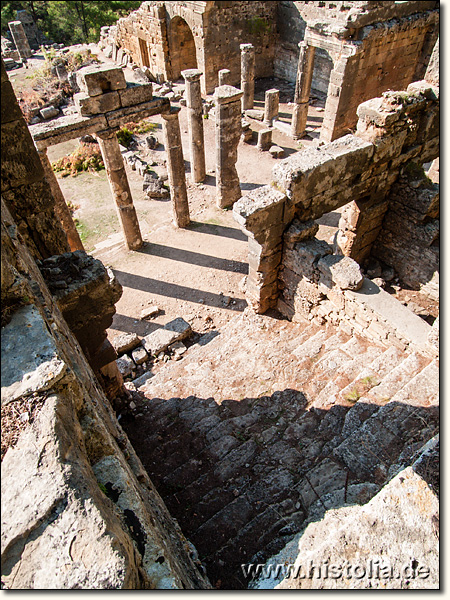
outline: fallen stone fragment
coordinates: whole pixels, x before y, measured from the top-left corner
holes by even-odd
[[[113,339],[111,343],[119,356],[137,347],[140,343],[140,338],[134,333],[123,333]]]
[[[174,353],[174,357],[175,359],[180,358],[187,351],[187,347],[180,341],[179,341],[169,346],[169,350],[173,352]]]
[[[131,375],[135,369],[135,365],[132,359],[128,355],[124,355],[116,360],[117,366],[122,376],[125,377]]]
[[[164,183],[159,179],[151,179],[148,183],[145,192],[146,197],[150,199],[160,199],[169,198],[170,194],[169,190],[165,187]]]
[[[351,257],[332,255],[328,255],[319,260],[318,267],[320,271],[342,289],[359,290],[363,283],[364,279],[359,266]]]
[[[139,347],[132,351],[132,358],[136,365],[139,365],[143,363],[149,358],[147,353],[145,349],[143,347]]]
[[[142,310],[140,315],[140,319],[144,320],[147,319],[154,317],[160,312],[159,308],[155,306],[148,306]]]
[[[270,147],[269,152],[274,158],[282,158],[285,156],[285,152],[283,148],[281,148],[275,145]]]
[[[264,111],[255,109],[249,109],[245,111],[245,115],[250,118],[260,121],[263,121],[264,117]]]
[[[51,107],[44,108],[40,110],[40,114],[43,119],[48,120],[57,117],[59,114],[59,110],[53,106],[49,106]]]
[[[150,356],[157,356],[163,352],[171,345],[186,338],[192,331],[191,326],[183,318],[177,318],[169,323],[163,328],[155,331],[143,338],[142,343],[143,346]]]

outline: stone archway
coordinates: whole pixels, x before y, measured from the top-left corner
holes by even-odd
[[[193,35],[189,26],[183,18],[176,16],[170,20],[169,29],[169,46],[170,58],[172,69],[172,79],[177,81],[181,76],[181,71],[187,69],[197,68],[197,62],[196,49]]]

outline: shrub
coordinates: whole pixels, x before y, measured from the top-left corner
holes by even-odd
[[[81,172],[85,171],[96,172],[104,169],[104,165],[98,144],[92,143],[80,143],[80,146],[70,155],[64,157],[52,164],[52,167],[55,172],[60,172],[62,177],[65,177],[69,175],[74,176]]]

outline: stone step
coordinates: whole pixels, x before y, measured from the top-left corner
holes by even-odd
[[[335,372],[330,374],[333,378],[323,389],[313,401],[313,406],[317,408],[327,408],[331,405],[336,403],[341,390],[357,377],[367,364],[369,364],[382,353],[382,348],[377,346],[370,346],[364,353],[350,360],[339,367]]]
[[[379,385],[387,374],[388,374],[401,363],[405,356],[399,349],[392,347],[389,348],[379,356],[368,366],[362,370],[354,380],[341,390],[337,397],[337,401],[349,401],[356,402],[373,388]]]
[[[395,462],[410,439],[419,445],[434,435],[433,430],[437,428],[438,417],[439,369],[435,359],[407,382],[391,399],[387,404],[381,407],[356,430],[334,449],[334,455],[345,463],[350,470],[359,478],[384,478],[387,474],[390,465]]]
[[[372,402],[378,404],[387,402],[427,364],[430,361],[418,353],[414,352],[409,355],[398,365],[391,370],[383,379],[379,385],[372,387],[372,389],[364,395],[365,402]]]

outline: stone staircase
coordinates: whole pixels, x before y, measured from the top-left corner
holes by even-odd
[[[181,361],[167,363],[133,395],[136,409],[121,421],[143,463],[173,516],[177,518],[185,535],[195,544],[212,584],[221,589],[245,589],[248,583],[241,569],[242,563],[261,562],[278,552],[311,519],[340,504],[366,503],[400,467],[410,463],[418,450],[436,433],[438,425],[438,361],[415,353],[406,354],[396,348],[385,348],[356,335],[351,336],[333,327],[321,328],[308,322],[294,323],[245,311],[215,337],[209,334],[188,350]]]

